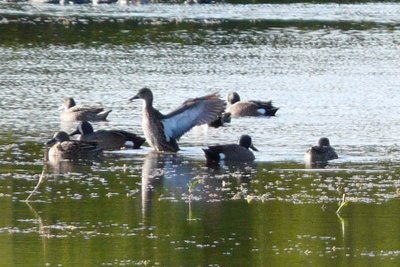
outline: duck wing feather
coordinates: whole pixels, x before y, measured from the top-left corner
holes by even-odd
[[[75,106],[68,109],[71,112],[86,112],[99,113],[104,111],[104,108],[100,107],[83,106],[82,105],[80,106]]]
[[[219,98],[218,94],[211,94],[201,97],[197,98],[189,99],[182,104],[179,108],[172,112],[168,114],[163,116],[162,122],[164,127],[164,133],[168,139],[179,139],[182,135],[188,131],[193,127],[197,125],[205,124],[209,123],[213,121],[224,111],[225,107],[225,102]]]

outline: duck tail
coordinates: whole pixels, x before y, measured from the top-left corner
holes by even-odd
[[[122,130],[118,130],[117,133],[119,134],[121,134],[125,137],[126,141],[134,143],[133,144],[133,149],[140,149],[141,145],[146,141],[146,139],[133,133]],[[131,144],[130,146],[132,146]]]
[[[104,111],[97,114],[98,119],[105,120],[107,120],[107,117],[112,110],[107,110],[109,111]]]
[[[275,116],[276,112],[280,109],[277,107],[272,107],[274,108],[266,109],[265,112],[265,116]]]
[[[217,163],[221,160],[220,159],[219,153],[216,152],[209,148],[205,149],[203,148],[202,150],[204,151],[205,155],[206,158],[208,163]]]

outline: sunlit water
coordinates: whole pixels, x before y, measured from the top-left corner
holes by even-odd
[[[398,95],[400,58],[399,3],[347,4],[251,4],[197,5],[169,4],[129,5],[59,5],[0,2],[0,208],[0,265],[125,266],[322,266],[353,265],[396,266],[400,265],[399,218],[399,99]],[[221,128],[196,127],[180,139],[181,151],[176,155],[156,155],[148,148],[107,153],[98,159],[79,163],[61,162],[43,164],[44,143],[59,129],[72,130],[74,125],[61,124],[59,107],[64,96],[73,96],[79,104],[100,104],[112,111],[107,122],[93,124],[96,129],[118,128],[141,134],[141,102],[128,102],[129,98],[144,86],[154,89],[156,107],[167,114],[188,98],[216,92],[224,98],[229,91],[237,91],[243,99],[271,99],[280,109],[274,118],[240,118]],[[254,164],[207,167],[201,148],[214,144],[233,143],[244,133],[250,134],[258,150]],[[310,170],[304,168],[303,155],[322,136],[328,136],[340,157],[324,169]],[[45,179],[28,204],[22,202],[34,188],[43,171]],[[349,203],[337,217],[336,211],[344,193]]]

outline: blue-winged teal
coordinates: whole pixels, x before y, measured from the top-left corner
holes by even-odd
[[[62,107],[63,110],[61,114],[61,120],[64,121],[105,121],[107,117],[111,110],[105,111],[103,107],[82,106],[84,105],[77,106],[73,98],[72,97],[68,97],[64,99]]]
[[[105,150],[112,150],[124,148],[133,147],[133,149],[139,149],[145,141],[145,139],[133,133],[121,130],[99,130],[94,132],[92,125],[88,122],[81,122],[78,126],[76,130],[70,134],[70,136],[80,134],[79,140],[84,141],[88,141],[95,142],[101,148]]]
[[[226,161],[240,161],[244,162],[249,161],[254,161],[256,156],[251,152],[249,148],[255,151],[259,151],[253,146],[251,137],[248,135],[242,135],[239,140],[239,144],[234,144],[220,145],[210,146],[202,151],[206,152],[205,153],[206,158],[208,163],[217,163],[223,160]]]
[[[271,101],[257,101],[253,100],[245,101],[241,101],[239,94],[235,92],[228,93],[228,107],[226,111],[230,113],[232,117],[255,116],[275,116],[275,115],[279,108],[273,106]]]
[[[103,150],[94,143],[74,140],[70,140],[69,135],[65,132],[61,131],[56,133],[51,140],[46,143],[47,146],[53,145],[49,150],[49,157],[54,157],[66,159],[74,159],[82,157],[92,156],[101,152]]]
[[[153,95],[151,90],[147,88],[142,88],[131,100],[140,99],[144,100],[142,126],[147,143],[157,151],[174,152],[178,151],[179,147],[177,141],[181,136],[193,127],[197,125],[206,124],[216,119],[223,111],[225,107],[225,103],[215,94],[213,94],[202,97],[187,100],[177,109],[170,113],[165,115],[161,113],[153,107]]]
[[[314,167],[325,167],[327,164],[329,160],[338,159],[338,156],[334,148],[330,146],[330,142],[328,138],[324,137],[320,138],[317,146],[313,146],[308,150],[307,151],[305,155],[305,162],[307,166]]]

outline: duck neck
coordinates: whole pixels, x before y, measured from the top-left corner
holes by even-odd
[[[153,109],[152,103],[153,105],[153,100],[151,99],[146,99],[144,102],[143,108],[144,110],[149,111]]]

